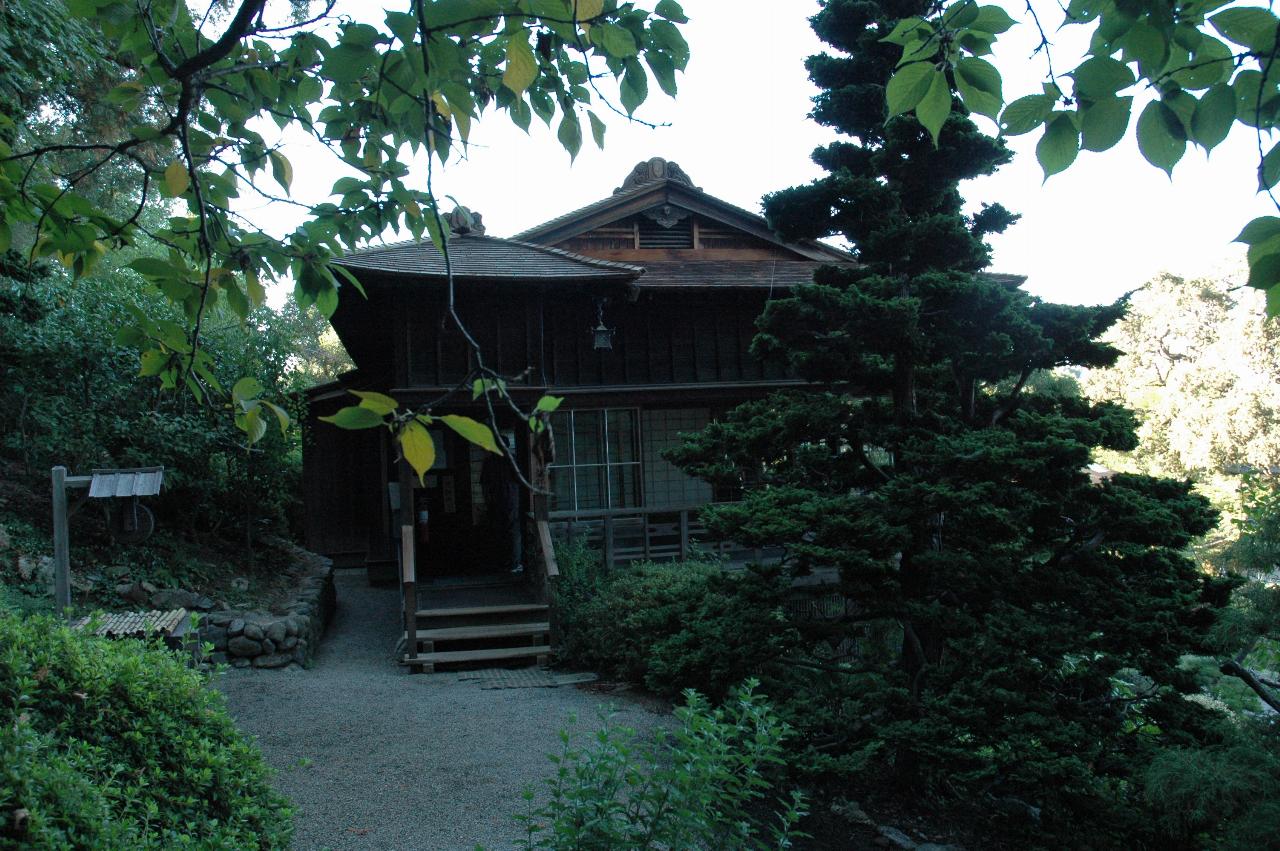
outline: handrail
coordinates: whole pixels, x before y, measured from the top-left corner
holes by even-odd
[[[645,507],[584,510],[580,511],[568,510],[550,511],[549,518],[553,521],[575,521],[601,519],[608,517],[619,517],[646,516],[656,514],[678,514],[684,512],[695,512],[717,503],[699,503],[689,505],[670,507]]]
[[[536,521],[538,541],[541,552],[541,559],[544,571],[545,579],[549,581],[556,579],[560,576],[549,524],[547,520],[540,519]]]

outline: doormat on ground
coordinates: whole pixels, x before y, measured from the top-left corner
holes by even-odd
[[[597,681],[598,675],[591,673],[581,673],[559,674],[535,667],[519,669],[489,669],[461,672],[458,677],[459,681],[477,681],[482,689],[551,688]]]

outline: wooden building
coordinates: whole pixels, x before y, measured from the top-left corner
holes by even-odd
[[[553,421],[556,448],[547,517],[551,527],[575,526],[596,538],[613,561],[680,556],[701,538],[694,511],[714,498],[708,485],[685,475],[661,457],[686,432],[698,430],[720,411],[793,381],[748,354],[755,321],[767,299],[811,278],[818,265],[850,262],[849,255],[817,242],[783,243],[762,218],[704,192],[675,164],[657,158],[638,164],[611,196],[505,240],[487,235],[480,226],[456,235],[449,243],[458,310],[490,366],[520,378],[510,384],[514,396],[531,401],[547,393],[565,398]],[[397,476],[394,448],[385,430],[347,432],[314,421],[353,401],[348,389],[380,390],[409,405],[424,404],[445,394],[469,373],[474,355],[448,321],[443,256],[428,242],[409,242],[354,251],[341,261],[363,284],[369,297],[345,296],[331,322],[358,367],[339,381],[313,390],[304,452],[309,546],[345,565],[368,565],[371,579],[395,580],[400,532],[393,516]],[[426,510],[430,535],[415,557],[418,580],[497,573],[508,568],[485,504],[483,453],[445,430],[434,434],[442,451],[412,503],[415,516]],[[464,393],[436,411],[483,415]],[[505,420],[523,463],[528,461],[528,432]],[[537,529],[529,525],[526,553],[537,546]]]

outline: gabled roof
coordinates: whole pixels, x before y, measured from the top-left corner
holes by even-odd
[[[611,196],[556,218],[516,235],[515,239],[547,244],[554,244],[659,205],[668,204],[683,208],[776,245],[797,255],[796,259],[832,263],[854,262],[854,258],[848,253],[816,241],[785,242],[776,235],[763,217],[715,197],[694,186],[680,167],[659,157],[637,165],[625,183]]]
[[[586,257],[544,245],[467,233],[453,236],[448,243],[450,263],[454,277],[493,280],[586,280],[591,279],[632,280],[645,273],[643,268],[629,264]],[[370,247],[349,252],[335,262],[352,271],[370,271],[385,275],[398,275],[444,279],[446,275],[444,256],[428,238]]]

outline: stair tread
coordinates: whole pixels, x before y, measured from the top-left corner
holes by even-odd
[[[495,624],[424,629],[417,630],[417,640],[431,640],[435,641],[498,638],[510,636],[524,636],[541,634],[550,632],[550,622],[532,622],[530,623]]]
[[[452,663],[520,658],[551,654],[552,647],[548,645],[537,646],[455,651],[440,651],[403,657],[401,664],[411,665]]]
[[[420,618],[435,617],[449,617],[491,615],[522,613],[548,611],[548,606],[544,604],[530,603],[512,604],[450,608],[439,608],[421,609],[416,611],[416,616]]]

